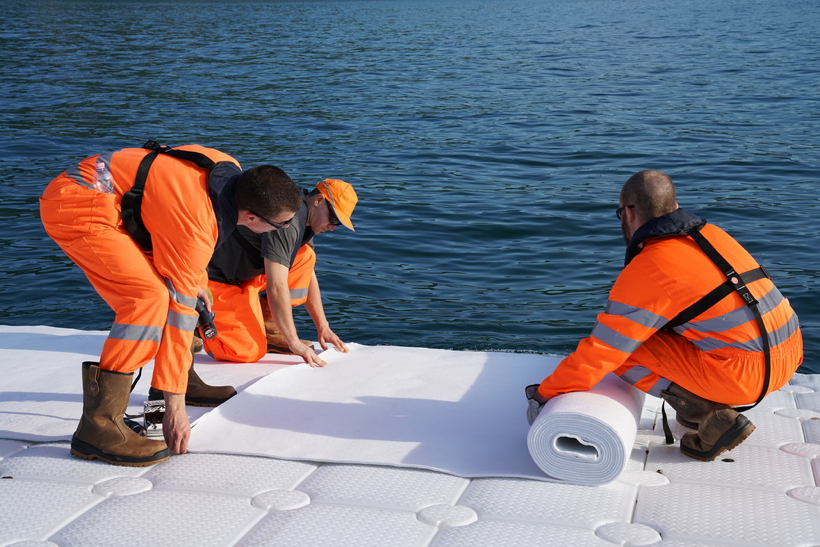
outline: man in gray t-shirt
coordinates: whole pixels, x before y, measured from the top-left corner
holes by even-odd
[[[209,288],[213,294],[212,301],[217,337],[204,341],[205,350],[216,359],[238,362],[256,362],[268,351],[300,355],[310,366],[324,366],[325,362],[317,356],[310,343],[299,339],[293,319],[292,308],[303,303],[316,326],[318,341],[324,350],[330,342],[338,350],[346,352],[347,346],[330,328],[324,313],[319,286],[315,271],[314,235],[342,225],[354,230],[350,217],[358,200],[353,187],[342,180],[325,179],[312,190],[303,189],[304,201],[301,208],[292,219],[276,230],[263,235],[244,230],[235,230],[233,236],[219,247],[208,266]]]

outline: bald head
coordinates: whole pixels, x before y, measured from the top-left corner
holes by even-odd
[[[662,172],[654,170],[645,170],[635,174],[627,180],[621,191],[621,204],[627,206],[633,206],[641,224],[674,211],[677,207],[675,189],[672,179]]]

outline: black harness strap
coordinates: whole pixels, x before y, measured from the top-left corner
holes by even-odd
[[[165,145],[161,145],[155,141],[148,141],[141,148],[153,150],[143,158],[139,165],[133,186],[130,190],[124,193],[121,202],[121,218],[125,228],[137,244],[148,252],[152,251],[152,243],[151,236],[145,227],[141,214],[141,206],[146,180],[152,164],[159,154],[164,154],[193,163],[203,169],[211,170],[216,164],[209,158],[201,153],[181,150],[176,150]]]
[[[671,431],[671,428],[669,427],[667,414],[665,408],[666,401],[664,400],[661,405],[662,419],[662,427],[664,432],[665,440],[665,444],[670,445],[674,443],[674,438]]]
[[[752,280],[770,276],[762,267],[745,274],[738,274],[735,270],[698,229],[688,233],[710,259],[718,266],[727,278],[729,284],[740,296],[753,313],[761,335],[765,364],[764,380],[760,395],[752,405],[735,409],[741,412],[751,409],[758,405],[768,392],[771,373],[771,357],[769,335],[760,312],[758,300],[752,295],[746,284]],[[758,271],[763,273],[754,273]]]
[[[152,237],[145,227],[141,215],[141,205],[147,176],[154,161],[160,153],[193,163],[199,167],[210,170],[216,165],[211,159],[201,153],[174,149],[156,142],[149,140],[141,148],[153,150],[143,158],[139,165],[132,188],[123,194],[121,202],[121,217],[124,226],[134,241],[147,252],[152,251]],[[131,387],[132,392],[141,377],[142,369],[141,367]],[[129,417],[138,417],[142,414],[132,415],[125,414]]]
[[[712,291],[690,306],[682,311],[666,324],[664,328],[671,329],[692,320],[716,304],[721,300],[730,294],[735,291],[735,285],[727,279],[727,281],[717,287]],[[738,276],[745,285],[757,280],[770,277],[767,271],[762,266],[739,275]]]
[[[141,215],[141,203],[144,191],[145,182],[152,163],[159,153],[157,149],[145,156],[139,165],[134,184],[130,190],[124,193],[121,202],[121,218],[125,228],[137,244],[146,251],[152,251],[152,243],[150,234],[144,226]]]
[[[196,152],[172,149],[173,148],[167,148],[163,149],[160,149],[161,153],[180,159],[188,161],[198,166],[198,167],[210,170],[216,165],[210,158],[200,153]]]
[[[666,324],[663,328],[670,329],[681,325],[690,321],[704,312],[733,292],[737,292],[753,313],[761,335],[765,364],[765,369],[763,385],[759,396],[754,404],[735,409],[740,412],[753,408],[760,403],[768,391],[771,372],[771,360],[769,334],[766,328],[759,310],[759,303],[749,290],[747,285],[760,279],[771,277],[766,269],[762,266],[746,272],[738,274],[728,262],[713,246],[700,231],[702,224],[686,232],[701,249],[724,274],[727,280],[690,306],[682,311]],[[662,407],[662,422],[666,443],[671,445],[674,441],[668,422],[664,403]]]

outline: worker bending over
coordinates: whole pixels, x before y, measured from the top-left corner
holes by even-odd
[[[142,148],[131,148],[87,158],[53,179],[40,199],[41,219],[48,234],[79,267],[116,315],[98,362],[82,363],[83,413],[72,441],[71,454],[82,459],[99,459],[116,465],[141,466],[154,464],[169,458],[169,452],[186,453],[191,429],[184,403],[215,405],[236,393],[232,386],[209,387],[193,373],[192,338],[198,315],[195,310],[198,297],[207,301],[207,265],[216,247],[226,240],[238,225],[258,233],[273,231],[290,219],[302,203],[299,189],[284,172],[274,166],[261,166],[242,172],[238,162],[220,151],[195,145],[169,148],[150,141]],[[164,442],[139,436],[122,422],[128,403],[133,373],[153,359],[155,363],[151,386],[164,394],[167,408],[163,424]]]

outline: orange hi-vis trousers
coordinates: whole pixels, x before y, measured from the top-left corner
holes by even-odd
[[[267,352],[267,342],[265,325],[259,295],[266,287],[266,277],[264,274],[236,286],[213,281],[209,281],[209,288],[213,294],[212,306],[214,313],[214,324],[218,334],[210,340],[203,340],[204,350],[215,359],[232,362],[247,363],[258,362]],[[288,286],[290,290],[291,304],[294,308],[306,302],[316,260],[315,252],[310,245],[303,245],[299,250],[288,272]]]
[[[735,351],[732,359],[718,358],[697,348],[693,343],[682,336],[669,331],[658,331],[641,345],[614,373],[644,392],[657,396],[674,383],[694,393],[701,393],[711,400],[727,400],[738,406],[742,401],[753,402],[759,394],[765,368],[764,356],[761,352]],[[770,391],[778,388],[787,383],[796,366],[792,364],[794,355],[802,355],[803,347],[802,337],[798,329],[795,335],[772,349],[772,374]],[[739,383],[738,378],[746,380]]]
[[[41,217],[47,233],[84,272],[94,288],[116,314],[114,324],[104,344],[100,358],[101,369],[130,374],[155,359],[153,387],[175,393],[184,393],[187,382],[187,371],[192,358],[174,354],[177,348],[189,348],[197,318],[181,308],[183,303],[173,301],[171,295],[174,291],[157,271],[151,255],[144,252],[123,229],[119,217],[119,197],[80,186],[72,179],[62,175],[53,181],[41,199]],[[183,299],[182,295],[177,295],[176,300]],[[185,303],[195,305],[195,301]]]
[[[126,148],[118,151],[86,158],[62,173],[49,183],[40,199],[41,218],[47,233],[84,272],[96,290],[117,315],[101,354],[100,368],[115,372],[132,373],[153,358],[155,362],[152,387],[176,394],[185,393],[192,359],[190,347],[198,316],[195,311],[198,289],[207,285],[206,269],[218,239],[217,217],[209,193],[209,171],[164,154],[156,158],[146,179],[140,215],[152,239],[153,252],[144,252],[125,231],[120,218],[122,197],[132,186],[141,162],[151,152],[143,148]],[[197,145],[183,145],[180,149],[204,154],[214,161],[238,162],[224,153]],[[106,170],[107,174],[101,183],[97,176]]]

